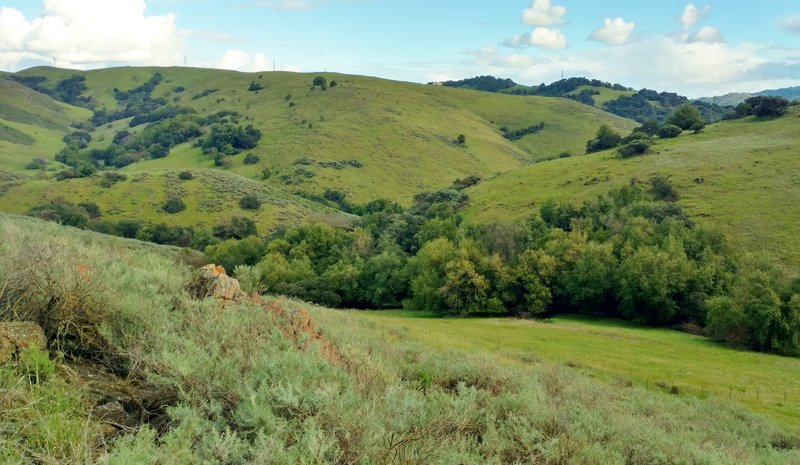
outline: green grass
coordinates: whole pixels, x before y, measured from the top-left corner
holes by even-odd
[[[0,211],[22,214],[34,206],[60,197],[75,204],[86,201],[97,203],[102,213],[102,219],[114,221],[133,218],[152,223],[164,223],[172,225],[208,227],[225,222],[233,216],[246,216],[256,222],[259,233],[266,233],[279,225],[295,225],[313,218],[349,222],[347,215],[307,200],[221,170],[191,170],[195,178],[187,181],[179,180],[177,171],[163,171],[129,172],[127,180],[119,182],[108,188],[100,186],[100,174],[90,178],[75,179],[56,182],[49,180],[8,181],[8,191],[0,197]],[[174,214],[166,214],[161,207],[169,196],[178,196],[184,200],[186,207],[184,211]],[[257,195],[263,203],[259,211],[241,210],[238,202],[244,195]]]
[[[602,87],[587,85],[582,85],[575,90],[567,94],[570,95],[578,95],[582,90],[589,89],[597,91],[601,93],[592,96],[595,101],[595,106],[598,108],[602,108],[605,103],[617,99],[622,96],[630,96],[636,93],[636,91],[623,91],[611,89],[606,87]]]
[[[544,321],[530,320],[462,318],[438,318],[430,314],[404,311],[379,311],[358,314],[383,326],[403,328],[422,343],[436,349],[450,348],[472,353],[487,353],[506,363],[528,365],[532,360],[568,365],[606,382],[629,380],[650,390],[665,392],[675,385],[683,396],[731,398],[754,411],[766,414],[789,425],[800,426],[800,388],[797,383],[800,366],[800,359],[730,349],[704,338],[666,329],[653,329],[615,320],[576,316],[562,316]]]
[[[708,464],[796,464],[800,459],[800,431],[754,413],[726,399],[701,399],[650,392],[634,383],[594,379],[598,376],[525,355],[523,363],[512,363],[519,352],[497,355],[490,342],[460,348],[456,340],[436,348],[425,334],[452,320],[334,311],[284,299],[252,300],[225,303],[193,297],[185,290],[194,270],[153,248],[144,251],[137,243],[25,218],[0,216],[0,320],[29,318],[59,329],[51,338],[51,346],[72,341],[98,362],[129,361],[126,379],[112,377],[113,390],[95,392],[83,383],[64,383],[79,374],[53,352],[55,367],[40,354],[25,354],[1,368],[0,461],[15,463],[177,463],[347,464],[351,463],[540,464],[622,465],[664,463]],[[110,399],[142,395],[141,387],[169,427],[159,432],[149,424],[111,439],[93,411]],[[313,345],[303,351],[306,321],[296,317],[305,306],[338,354],[331,362]],[[34,384],[29,381],[31,361],[51,375]],[[603,332],[607,326],[579,324]],[[475,341],[487,335],[467,332]],[[443,330],[440,342],[455,333]],[[135,402],[123,401],[135,412]]]
[[[759,254],[795,273],[800,271],[800,248],[795,235],[800,228],[800,162],[797,157],[797,148],[800,144],[800,134],[797,130],[799,112],[796,108],[784,117],[772,120],[743,119],[713,124],[699,134],[685,133],[678,138],[658,141],[651,149],[651,154],[620,160],[615,150],[541,163],[495,177],[470,189],[470,206],[466,213],[470,221],[480,222],[521,219],[531,214],[542,201],[550,198],[578,203],[628,183],[634,178],[644,181],[655,175],[667,176],[680,193],[679,203],[694,221],[719,228],[728,235],[735,249]],[[703,183],[693,182],[697,178],[703,178]]]
[[[93,98],[100,108],[113,108],[113,88],[125,90],[141,85],[157,70],[166,77],[152,94],[195,109],[202,115],[224,110],[238,111],[263,132],[263,138],[254,152],[263,158],[260,166],[233,166],[233,172],[254,178],[265,165],[276,173],[267,183],[286,190],[322,193],[327,187],[346,191],[352,200],[362,202],[383,196],[408,204],[419,191],[446,187],[456,179],[475,174],[487,176],[515,169],[533,161],[555,156],[564,151],[577,152],[603,122],[625,131],[633,127],[634,122],[563,99],[512,96],[399,82],[367,77],[324,73],[329,81],[336,80],[339,85],[324,92],[309,89],[315,74],[283,73],[247,73],[187,68],[114,68],[84,73],[88,90],[85,95]],[[278,175],[295,173],[294,161],[302,156],[319,162],[358,159],[364,167],[339,170],[314,166],[314,178],[296,178],[288,185]],[[499,126],[526,127],[542,121],[547,125],[544,131],[512,143],[503,138]],[[140,171],[164,168],[182,168],[181,160],[151,160],[129,169]],[[19,74],[52,76],[49,85],[73,73],[51,68],[32,68]],[[97,137],[107,141],[124,125],[116,122],[111,130],[101,129]],[[255,80],[265,88],[258,92],[247,92],[247,86]],[[214,93],[196,100],[192,97],[207,89],[219,89]],[[460,134],[466,135],[467,143],[462,147],[452,141]],[[187,89],[180,94],[173,91],[179,85]],[[198,162],[196,153],[190,159]]]

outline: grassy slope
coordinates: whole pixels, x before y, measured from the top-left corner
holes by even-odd
[[[603,380],[629,380],[653,390],[662,390],[655,383],[663,383],[667,389],[675,385],[682,393],[699,397],[733,398],[754,411],[765,413],[783,422],[796,426],[800,425],[800,389],[797,384],[800,363],[798,359],[730,349],[704,338],[666,329],[647,328],[620,321],[567,316],[555,318],[547,322],[503,319],[432,318],[413,312],[389,312],[364,313],[364,318],[382,325],[404,327],[423,343],[437,349],[452,348],[469,352],[490,353],[506,362],[527,364],[532,360],[561,363],[578,367]]]
[[[608,465],[667,463],[704,464],[796,464],[800,458],[799,430],[751,413],[726,399],[699,400],[691,396],[663,396],[623,381],[601,382],[574,369],[536,360],[537,354],[525,354],[523,364],[508,364],[509,354],[492,349],[496,341],[473,328],[466,333],[475,345],[460,345],[453,328],[436,328],[437,322],[466,327],[475,320],[411,320],[311,307],[310,312],[340,355],[339,363],[328,363],[317,350],[299,351],[294,340],[281,331],[303,303],[281,300],[273,304],[287,309],[283,316],[265,317],[264,308],[250,301],[221,305],[212,299],[196,300],[185,291],[193,270],[141,244],[29,219],[0,215],[0,290],[14,297],[0,319],[39,314],[43,320],[56,325],[44,303],[58,301],[64,326],[80,325],[77,340],[98,351],[86,352],[101,361],[106,352],[130,361],[131,381],[112,379],[114,390],[91,394],[71,370],[53,370],[51,362],[38,361],[36,367],[50,366],[49,376],[29,384],[32,367],[13,362],[0,366],[0,388],[5,393],[0,425],[0,460],[4,463],[275,463],[406,463],[517,464],[522,463]],[[130,395],[151,397],[168,405],[169,428],[157,435],[152,427],[133,428],[113,440],[94,406]],[[649,332],[629,328],[613,340],[651,340]],[[575,345],[606,329],[581,323],[588,333],[568,340]],[[505,330],[509,343],[521,336]],[[505,322],[525,327],[531,322]]]
[[[749,119],[724,122],[709,126],[701,135],[685,134],[676,139],[659,141],[652,149],[652,154],[621,160],[614,151],[551,161],[508,173],[482,183],[470,190],[471,202],[468,215],[472,221],[485,221],[518,219],[530,214],[537,203],[549,198],[577,203],[627,183],[633,178],[645,180],[654,175],[669,176],[681,195],[679,202],[693,218],[704,223],[718,226],[729,233],[734,246],[742,250],[755,251],[795,271],[800,270],[800,249],[797,245],[796,231],[800,230],[800,164],[797,159],[797,148],[800,144],[800,134],[797,130],[800,113],[795,109],[778,120],[760,121]],[[694,178],[704,178],[704,184],[695,183]]]
[[[589,89],[598,91],[601,94],[593,96],[596,108],[602,108],[605,103],[609,101],[615,100],[621,96],[630,96],[636,93],[636,91],[621,91],[612,89],[605,87],[582,85],[575,90],[567,94],[570,95],[578,95],[582,90]]]
[[[103,212],[102,219],[116,221],[132,217],[147,222],[210,227],[236,215],[249,217],[255,221],[260,232],[266,232],[280,224],[293,225],[311,217],[346,218],[342,213],[230,173],[218,170],[191,170],[196,178],[186,181],[178,179],[176,170],[131,173],[127,180],[106,188],[99,185],[99,178],[66,180],[58,182],[46,180],[33,180],[11,187],[7,193],[0,197],[0,211],[23,213],[37,204],[60,197],[74,203],[85,201],[95,201]],[[166,214],[160,209],[169,195],[177,195],[183,199],[187,207],[184,211],[174,214]],[[240,209],[238,201],[247,194],[258,196],[262,201],[262,208],[256,212]]]
[[[58,102],[46,96],[33,91],[22,85],[0,76],[0,128],[6,127],[6,134],[22,133],[25,137],[27,143],[15,143],[1,135],[4,131],[0,131],[0,169],[19,171],[34,157],[52,159],[54,154],[60,150],[63,145],[62,137],[73,130],[68,127],[71,123],[87,119],[92,115],[89,111]]]
[[[279,187],[321,193],[326,187],[344,190],[359,202],[383,195],[406,203],[419,191],[447,186],[456,178],[474,174],[485,176],[516,169],[526,163],[567,151],[578,152],[601,123],[608,123],[622,130],[631,129],[633,122],[566,100],[510,96],[398,82],[366,77],[324,73],[328,80],[337,80],[340,85],[325,92],[308,89],[315,74],[278,73],[258,73],[248,74],[224,71],[180,68],[116,68],[86,72],[88,91],[84,94],[94,98],[99,107],[113,108],[113,87],[126,90],[142,84],[157,70],[166,77],[153,95],[194,108],[202,114],[225,110],[235,110],[247,116],[264,133],[256,153],[262,156],[262,166],[245,166],[239,161],[232,170],[247,177],[255,177],[265,165],[278,174],[292,174],[296,168],[291,162],[302,157],[323,161],[356,159],[365,164],[363,168],[336,169],[313,166],[315,177],[287,187],[276,174],[268,182]],[[549,126],[543,131],[512,144],[503,138],[498,128],[507,124],[510,128],[525,127],[542,121]],[[130,166],[129,171],[149,170],[151,164],[161,168],[182,168],[186,158],[163,159]],[[49,68],[34,68],[21,73],[27,75],[52,75],[60,79],[73,73]],[[451,142],[461,132],[468,137],[465,148]],[[253,79],[265,87],[257,93],[246,90]],[[200,160],[199,149],[181,152],[196,162]],[[212,94],[195,100],[191,97],[207,89],[220,89]],[[180,85],[187,90],[177,95],[172,89]]]

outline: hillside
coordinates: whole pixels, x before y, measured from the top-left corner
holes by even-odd
[[[283,299],[211,293],[196,284],[209,276],[174,260],[157,248],[130,250],[126,241],[23,218],[0,215],[0,319],[1,334],[27,338],[0,347],[8,358],[0,367],[2,398],[0,457],[11,463],[304,463],[492,463],[500,465],[532,462],[598,465],[639,463],[794,464],[800,459],[800,438],[795,427],[753,413],[723,398],[707,399],[647,390],[623,378],[600,381],[568,360],[541,361],[533,351],[516,358],[488,349],[498,342],[483,331],[470,330],[470,344],[435,344],[429,330],[376,316],[330,310]],[[237,285],[218,273],[214,277],[234,291]],[[449,326],[453,320],[440,320],[436,326]]]
[[[258,165],[244,165],[241,157],[234,157],[229,170],[251,179],[258,177],[266,166],[272,174],[265,183],[288,191],[320,194],[329,188],[347,193],[352,200],[365,201],[381,195],[407,204],[417,192],[448,186],[453,180],[470,175],[489,176],[567,151],[581,153],[584,141],[604,122],[625,131],[633,127],[632,122],[565,100],[507,96],[389,81],[375,78],[324,73],[327,81],[339,84],[324,91],[311,86],[316,74],[276,73],[249,74],[214,70],[175,68],[117,68],[80,73],[50,68],[33,68],[18,74],[25,77],[42,76],[49,78],[41,85],[49,87],[71,75],[85,76],[86,90],[81,93],[98,110],[112,111],[116,107],[114,88],[124,91],[140,86],[159,71],[164,80],[153,89],[152,96],[196,111],[199,116],[233,110],[262,132],[262,139],[252,152],[262,160]],[[203,157],[200,149],[187,148],[163,159],[142,162],[126,167],[130,171],[214,166],[210,157]],[[503,137],[499,127],[524,128],[544,121],[546,129],[512,143]],[[108,141],[129,122],[123,119],[102,130],[93,138]],[[467,137],[463,146],[454,141],[460,133]],[[262,89],[247,91],[252,82]]]
[[[88,119],[91,115],[90,111],[62,103],[43,95],[0,75],[0,169],[19,172],[35,157],[51,159],[63,146],[62,137],[72,131],[69,125],[73,122]]]
[[[635,178],[642,180],[657,175],[668,176],[680,195],[679,203],[692,218],[705,224],[717,226],[728,233],[737,250],[755,252],[798,273],[800,269],[800,253],[795,236],[800,224],[800,192],[797,181],[800,177],[800,165],[797,160],[796,149],[800,143],[800,134],[796,130],[800,113],[795,106],[787,115],[779,119],[763,120],[748,118],[723,122],[709,126],[700,134],[685,134],[675,139],[659,140],[647,155],[620,160],[615,150],[580,157],[558,160],[528,167],[488,180],[468,190],[471,197],[467,215],[474,222],[520,219],[527,216],[547,198],[577,203],[628,183]]]

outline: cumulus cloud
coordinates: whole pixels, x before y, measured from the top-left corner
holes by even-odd
[[[533,0],[530,6],[523,11],[522,19],[524,23],[532,26],[541,27],[547,26],[560,25],[564,23],[563,17],[566,13],[566,8],[563,6],[552,6],[550,0]]]
[[[556,6],[551,4],[550,0],[533,0],[530,6],[523,11],[522,20],[524,23],[535,27],[531,32],[516,35],[504,41],[502,44],[510,47],[522,47],[535,46],[550,49],[561,49],[567,46],[566,38],[560,29],[546,26],[560,25],[564,23],[563,17],[566,13],[566,8],[562,6]]]
[[[684,28],[687,29],[706,17],[711,7],[707,5],[701,8],[699,8],[691,2],[685,7],[682,15],[680,21]]]
[[[635,28],[635,24],[633,21],[629,22],[625,22],[623,18],[619,17],[615,19],[606,18],[602,27],[595,30],[590,34],[589,38],[609,45],[622,45],[626,43]]]
[[[504,41],[504,45],[515,47],[535,46],[552,49],[560,49],[566,47],[566,39],[562,32],[556,28],[551,28],[537,27],[532,32],[516,35]]]
[[[780,25],[783,30],[797,34],[800,34],[800,15],[792,15],[783,19]]]
[[[175,23],[175,15],[147,15],[144,0],[44,0],[40,16],[28,21],[19,10],[7,7],[0,8],[0,63],[6,69],[17,67],[23,61],[51,61],[54,56],[58,64],[84,68],[118,63],[160,65],[174,64],[180,60],[178,51],[181,45],[180,35]]]
[[[696,43],[700,42],[711,43],[723,43],[724,40],[719,29],[714,27],[706,26],[696,32],[692,33],[687,36],[687,43]]]
[[[213,66],[216,68],[247,72],[266,71],[271,71],[273,68],[273,62],[266,57],[263,53],[250,54],[244,51],[238,50],[227,50],[223,55]]]

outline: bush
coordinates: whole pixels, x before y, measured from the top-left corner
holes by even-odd
[[[261,203],[257,196],[249,195],[244,197],[240,200],[239,204],[242,209],[251,210],[259,210],[261,206]]]
[[[327,81],[325,77],[321,76],[316,76],[313,81],[313,85],[322,87],[327,85]]]
[[[257,229],[255,224],[251,219],[237,216],[232,218],[227,222],[219,225],[215,225],[212,229],[213,235],[221,240],[232,239],[243,239],[249,236],[257,235]]]
[[[192,173],[193,172],[188,171],[184,170],[186,171],[181,171],[178,176],[180,180],[192,180],[194,177]]]
[[[591,153],[616,147],[621,141],[622,137],[617,133],[607,124],[603,124],[599,128],[595,139],[587,142],[586,151],[587,153]]]
[[[162,205],[162,209],[167,213],[173,214],[185,210],[186,206],[184,202],[180,198],[176,197],[171,197]]]
[[[672,138],[676,137],[684,131],[680,127],[670,124],[666,124],[661,126],[657,132],[657,135],[662,138]]]
[[[252,153],[249,153],[244,157],[243,162],[246,165],[252,165],[256,164],[260,161],[260,157],[259,156]]]
[[[643,139],[637,139],[629,142],[623,146],[618,149],[618,152],[621,157],[625,158],[643,154],[647,152],[651,144],[649,140]]]

